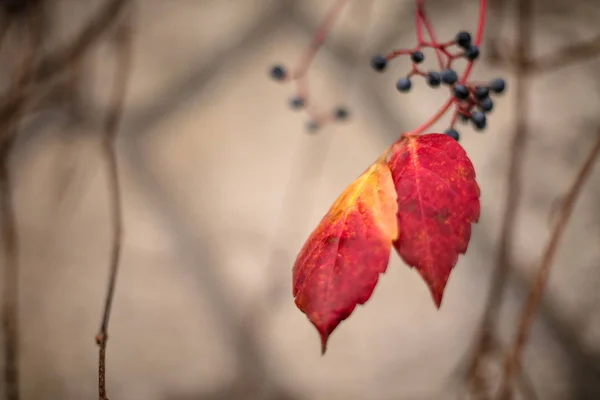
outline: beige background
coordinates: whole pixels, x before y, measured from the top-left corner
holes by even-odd
[[[126,235],[108,349],[108,390],[112,400],[273,399],[349,400],[434,399],[456,398],[461,391],[465,364],[483,312],[501,224],[509,145],[512,134],[514,91],[498,100],[484,135],[462,127],[462,143],[474,163],[482,193],[482,214],[468,250],[451,276],[441,310],[436,310],[424,282],[395,255],[367,307],[361,307],[332,334],[327,355],[320,358],[317,332],[294,305],[291,293],[291,266],[299,248],[338,194],[402,132],[418,126],[442,104],[446,95],[417,81],[410,96],[397,94],[393,83],[409,66],[403,59],[382,76],[368,68],[371,55],[414,43],[412,0],[353,0],[311,69],[311,92],[326,110],[343,102],[352,108],[352,120],[311,135],[304,131],[306,116],[286,108],[294,87],[269,81],[267,71],[276,61],[292,66],[304,49],[330,1],[314,0],[140,0],[136,1],[134,70],[119,142]],[[22,246],[22,388],[24,400],[95,399],[97,351],[93,339],[98,327],[107,276],[109,237],[106,181],[98,138],[113,65],[112,47],[104,42],[86,61],[79,119],[72,118],[57,105],[29,117],[14,157],[15,195]],[[502,339],[509,343],[530,279],[549,234],[551,208],[568,187],[593,142],[598,121],[598,61],[591,61],[557,71],[533,81],[524,193],[513,260],[516,268],[502,314]],[[598,166],[579,200],[554,265],[546,297],[525,356],[525,367],[540,400],[600,398],[599,237],[600,172]],[[543,53],[592,35],[600,12],[594,4],[570,2],[536,6],[536,52]],[[460,29],[475,29],[477,1],[428,1],[440,37],[450,37]],[[53,12],[49,47],[71,37],[99,1],[63,0]],[[514,81],[510,72],[490,65],[485,50],[474,76],[482,80],[504,75],[510,88]],[[514,15],[509,12],[499,35],[509,40],[514,36]],[[487,372],[495,378],[497,369],[493,364]]]

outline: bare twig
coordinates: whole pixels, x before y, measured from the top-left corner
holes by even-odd
[[[538,75],[546,73],[553,73],[560,69],[600,56],[600,34],[594,38],[583,42],[577,43],[538,57],[534,59],[527,60],[525,66],[529,74],[534,74]],[[493,45],[496,61],[510,68],[516,66],[518,63],[517,59],[518,57],[507,43],[496,41]]]
[[[131,67],[132,28],[129,14],[128,19],[117,29],[115,41],[118,53],[118,58],[114,83],[112,102],[106,118],[104,135],[102,147],[107,164],[108,178],[109,203],[112,227],[112,242],[109,269],[109,280],[105,300],[103,316],[99,332],[96,337],[96,341],[99,346],[99,400],[108,400],[106,389],[106,349],[108,337],[108,328],[118,273],[123,231],[121,195],[120,190],[116,146],[116,140],[119,124],[122,117],[124,103]]]
[[[526,117],[528,114],[527,109],[529,105],[528,74],[527,64],[532,45],[531,19],[532,13],[532,0],[519,0],[518,13],[518,29],[516,61],[515,98],[514,104],[516,118],[511,147],[509,151],[510,157],[508,176],[508,188],[504,206],[503,222],[500,243],[494,271],[492,278],[492,287],[489,295],[480,333],[480,337],[469,372],[469,379],[472,390],[483,398],[487,397],[482,393],[485,389],[485,379],[480,371],[482,361],[489,351],[489,345],[492,341],[501,302],[507,283],[510,270],[510,261],[518,211],[521,200],[522,183],[521,172],[524,161],[528,132]]]
[[[113,24],[117,19],[127,0],[108,0],[95,16],[93,16],[80,33],[76,34],[74,40],[58,50],[44,57],[37,61],[35,67],[30,69],[23,75],[23,79],[28,81],[45,82],[62,72],[67,70],[66,67],[76,62],[82,58],[92,46]],[[24,90],[17,96],[8,96],[0,102],[0,136],[7,131],[1,124],[11,119],[13,114],[20,113],[25,106],[31,94],[31,90]]]
[[[561,68],[596,57],[600,55],[600,34],[591,40],[575,44],[551,53],[547,55],[538,57],[530,62],[528,68],[534,73],[553,72]]]
[[[590,174],[600,151],[600,130],[597,141],[578,174],[576,179],[568,193],[559,213],[559,217],[546,248],[521,317],[516,338],[512,348],[505,358],[503,374],[498,395],[499,399],[506,400],[511,398],[514,379],[520,368],[523,351],[537,311],[544,293],[550,269],[560,240],[582,188]]]
[[[19,277],[18,254],[18,242],[11,190],[10,174],[8,164],[12,141],[5,141],[0,150],[0,217],[2,221],[1,230],[5,266],[3,280],[2,325],[4,336],[4,365],[3,378],[5,386],[5,400],[20,400],[19,383],[19,351],[20,345],[19,336]]]
[[[19,269],[18,258],[19,248],[16,221],[12,196],[12,186],[10,177],[9,160],[12,148],[17,134],[19,121],[22,116],[20,112],[16,112],[7,120],[2,132],[4,138],[0,143],[0,202],[1,234],[4,253],[5,268],[2,307],[2,325],[4,333],[4,353],[5,357],[3,378],[5,383],[5,399],[10,400],[20,400],[19,352],[20,346],[19,335]],[[34,67],[35,56],[41,42],[40,17],[34,9],[30,9],[27,14],[26,35],[30,41],[23,46],[26,50],[22,65],[18,66],[17,75],[7,93],[7,98],[16,98],[27,89],[31,81],[30,74]],[[6,33],[6,27],[1,33],[3,38]]]

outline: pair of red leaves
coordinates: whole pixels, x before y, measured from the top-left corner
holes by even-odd
[[[418,136],[406,136],[392,147],[389,162],[386,154],[373,164],[342,193],[310,236],[298,255],[293,270],[293,293],[296,304],[319,331],[324,355],[329,336],[342,320],[348,318],[358,304],[364,304],[371,296],[381,273],[386,272],[392,245],[406,264],[416,268],[429,287],[436,305],[440,307],[448,278],[460,254],[466,252],[471,234],[471,224],[478,221],[480,210],[479,196],[480,191],[475,179],[475,171],[463,148],[453,138],[443,134],[430,134]]]

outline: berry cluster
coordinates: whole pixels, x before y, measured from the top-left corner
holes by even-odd
[[[342,106],[338,107],[328,114],[320,114],[311,109],[308,108],[308,94],[298,94],[289,99],[289,105],[292,110],[306,110],[311,119],[307,124],[306,128],[308,132],[313,133],[317,132],[324,125],[332,121],[343,121],[349,119],[349,112],[347,108]],[[270,75],[273,80],[283,82],[294,80],[299,80],[303,77],[294,78],[296,79],[290,77],[284,66],[280,65],[274,65],[270,71]],[[306,92],[301,84],[299,87],[299,93]]]
[[[376,55],[371,60],[371,66],[375,71],[384,72],[392,59],[402,55],[409,55],[412,62],[412,69],[407,75],[398,79],[395,86],[399,92],[409,92],[412,87],[412,77],[417,76],[424,77],[429,87],[436,88],[444,85],[449,88],[451,96],[448,106],[455,105],[455,111],[451,126],[444,132],[459,141],[459,133],[454,127],[458,118],[463,122],[471,121],[476,130],[482,131],[487,125],[486,114],[492,111],[494,103],[490,96],[491,93],[498,94],[504,92],[506,85],[504,79],[498,78],[483,84],[477,84],[466,81],[472,64],[480,55],[479,47],[473,42],[470,32],[462,31],[455,36],[454,40],[445,43],[427,42],[420,37],[417,48],[410,50],[395,50],[388,55]],[[424,71],[420,66],[425,59],[422,48],[434,48],[439,62],[440,70]],[[468,59],[469,66],[463,77],[459,78],[458,73],[452,67],[453,61],[460,58]],[[459,51],[451,51],[454,46]]]

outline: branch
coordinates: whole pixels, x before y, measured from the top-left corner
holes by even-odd
[[[81,59],[91,47],[102,35],[106,31],[113,25],[127,0],[108,0],[95,16],[93,16],[80,33],[75,35],[75,39],[62,48],[44,57],[36,63],[35,67],[28,69],[22,78],[27,81],[45,82],[52,78],[61,72],[72,63]],[[32,93],[28,90],[20,92],[17,96],[10,97],[8,96],[0,102],[0,135],[6,134],[7,130],[2,125],[12,118],[13,114],[21,113]]]
[[[6,400],[20,400],[19,353],[19,268],[18,259],[19,247],[10,176],[9,164],[11,151],[17,134],[19,121],[22,116],[20,112],[15,112],[6,122],[1,132],[6,139],[0,142],[0,216],[1,220],[0,231],[3,246],[5,270],[2,304],[2,326],[4,333],[4,367],[3,376],[6,388],[5,396]],[[30,43],[23,44],[26,52],[21,66],[19,64],[18,73],[7,93],[7,98],[15,98],[25,91],[30,83],[30,73],[34,67],[35,55],[41,43],[40,16],[33,9],[29,9],[27,17],[27,36]],[[3,38],[7,28],[2,28],[2,38]]]
[[[116,140],[118,127],[122,117],[124,103],[131,67],[132,28],[131,21],[126,21],[118,28],[115,39],[118,60],[116,67],[112,101],[105,122],[105,129],[102,147],[107,165],[108,179],[109,203],[112,228],[112,242],[109,269],[109,278],[100,330],[96,337],[96,341],[99,347],[99,363],[98,367],[99,377],[99,400],[108,400],[106,389],[106,351],[108,336],[108,328],[118,273],[123,231],[121,196],[119,183],[118,164],[116,149]]]
[[[600,56],[600,34],[594,38],[587,41],[574,44],[545,55],[540,56],[534,59],[528,59],[525,64],[529,73],[536,74],[552,73],[562,68]],[[504,43],[500,42],[495,44],[496,55],[500,63],[510,66],[515,64],[516,57],[512,55],[511,48]]]
[[[559,218],[556,224],[543,256],[541,264],[538,270],[520,320],[517,336],[512,349],[505,359],[504,368],[498,398],[502,400],[510,399],[512,395],[512,387],[515,376],[520,370],[523,351],[526,343],[537,311],[544,293],[550,269],[560,241],[577,199],[585,183],[591,172],[600,151],[600,130],[597,141],[578,174],[576,179],[566,197],[559,214]]]
[[[528,131],[526,116],[530,114],[527,110],[529,106],[529,71],[526,65],[532,46],[532,0],[519,0],[518,13],[518,35],[516,40],[518,44],[515,65],[516,71],[514,108],[516,117],[514,132],[510,149],[508,153],[510,157],[507,185],[508,189],[504,205],[503,222],[499,247],[494,270],[492,276],[492,287],[487,302],[486,309],[482,323],[480,335],[469,371],[469,381],[472,390],[478,393],[482,397],[486,397],[481,393],[487,385],[480,370],[483,359],[488,353],[499,312],[500,306],[507,284],[510,267],[510,257],[512,253],[512,240],[516,228],[517,214],[521,202],[522,180],[521,173],[524,162]]]
[[[585,42],[578,43],[549,54],[530,61],[528,68],[534,73],[538,73],[553,72],[559,69],[600,55],[600,34],[593,39]]]

